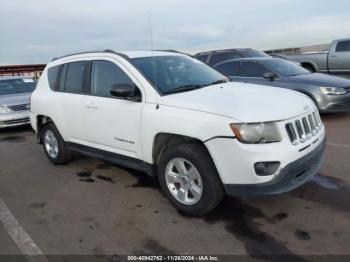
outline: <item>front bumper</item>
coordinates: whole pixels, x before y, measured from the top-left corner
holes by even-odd
[[[333,113],[350,112],[350,93],[343,95],[323,95],[317,99],[319,109],[320,113]]]
[[[278,176],[277,176],[272,180],[268,182],[257,184],[249,184],[245,185],[233,184],[228,184],[224,185],[225,188],[228,195],[234,196],[247,197],[254,197],[272,195],[279,194],[290,191],[302,185],[318,172],[321,167],[323,162],[326,139],[323,140],[313,151],[299,159],[289,164],[282,169]]]
[[[20,112],[12,113],[1,115],[0,116],[0,128],[14,127],[17,126],[26,125],[30,124],[29,111],[24,111]]]

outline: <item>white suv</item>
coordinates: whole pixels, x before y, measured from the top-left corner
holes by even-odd
[[[320,169],[324,153],[325,141],[325,131],[315,104],[305,95],[288,90],[242,83],[229,83],[225,77],[200,61],[183,54],[155,51],[139,51],[118,53],[107,50],[102,52],[81,53],[58,58],[49,63],[43,72],[31,100],[31,123],[49,159],[55,164],[64,164],[68,162],[73,151],[100,158],[115,164],[140,170],[152,176],[158,176],[161,188],[166,197],[181,211],[190,215],[202,215],[217,206],[225,194],[248,197],[276,194],[289,191],[303,184]]]

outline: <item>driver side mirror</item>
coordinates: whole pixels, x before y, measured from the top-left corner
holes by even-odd
[[[263,74],[263,78],[267,79],[271,81],[273,81],[278,77],[275,73],[269,72],[267,72]]]
[[[124,99],[139,102],[141,101],[141,95],[140,97],[136,84],[122,83],[121,84],[117,84],[113,85],[111,91],[110,89],[110,94],[115,97],[122,99]]]

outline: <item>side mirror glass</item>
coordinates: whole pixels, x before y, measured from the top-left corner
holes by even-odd
[[[274,73],[270,72],[267,72],[263,74],[263,76],[266,80],[267,79],[271,81],[274,81],[277,77],[278,76]]]

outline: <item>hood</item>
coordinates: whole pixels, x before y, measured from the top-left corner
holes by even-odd
[[[159,102],[162,105],[170,106],[205,112],[224,116],[232,118],[241,122],[259,122],[283,120],[297,116],[315,107],[314,103],[305,95],[297,92],[285,89],[244,83],[238,83],[231,82],[223,84],[214,85],[191,91],[164,96],[160,97]]]
[[[0,95],[0,105],[13,105],[22,104],[26,104],[30,103],[30,97],[31,93],[18,93],[18,94]]]
[[[295,76],[288,77],[288,81],[290,81],[296,83],[313,85],[327,87],[350,87],[350,80],[348,79],[343,78],[335,76],[319,73],[313,73],[311,74],[307,74]]]

